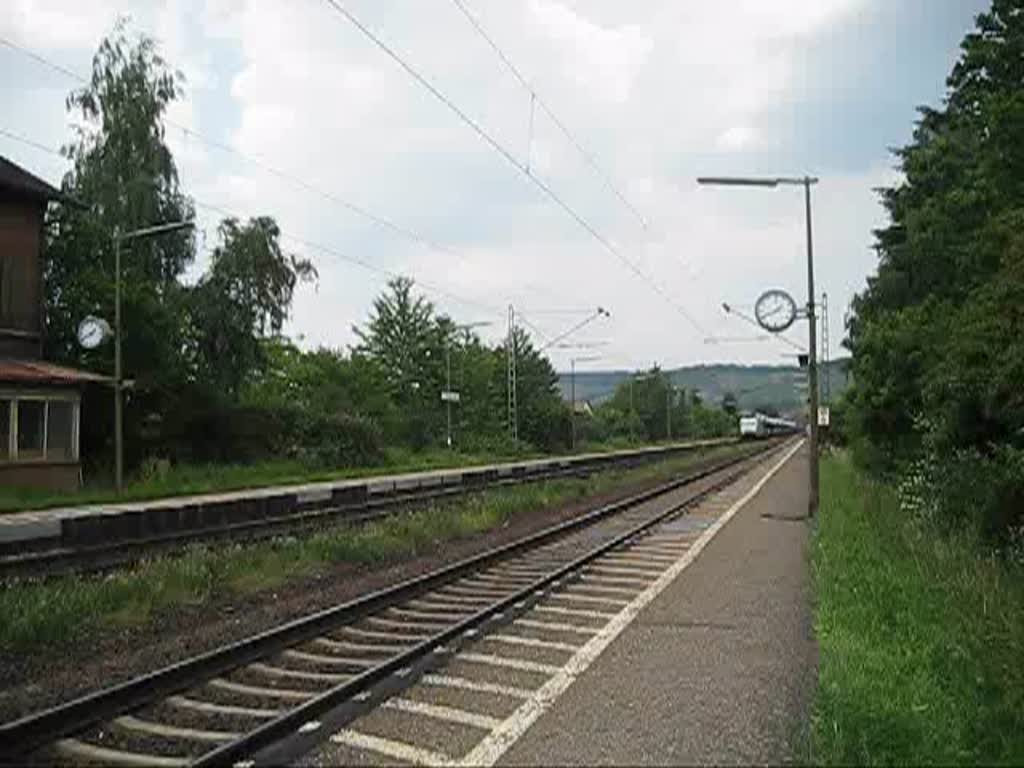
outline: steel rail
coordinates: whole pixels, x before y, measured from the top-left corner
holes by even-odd
[[[400,513],[402,508],[439,500],[459,498],[502,487],[521,485],[669,460],[675,457],[673,453],[630,454],[608,459],[597,465],[565,465],[528,473],[499,477],[470,485],[439,486],[409,491],[396,490],[378,499],[297,511],[292,513],[183,531],[174,531],[145,537],[124,539],[106,544],[56,548],[0,556],[0,581],[15,578],[42,578],[74,573],[94,573],[133,563],[151,554],[176,551],[191,544],[226,540],[255,541],[272,537],[286,531],[338,524],[362,524]],[[682,454],[738,445],[738,441],[681,449]]]
[[[423,575],[402,582],[155,671],[0,726],[0,759],[12,762],[45,745],[181,691],[209,679],[308,640],[394,604],[419,595],[470,572],[557,539],[777,448],[775,443],[735,456],[616,502],[606,504],[586,514]],[[470,628],[469,620],[477,624],[519,601],[542,585],[558,580],[570,566],[565,566],[512,595],[515,599],[503,598],[464,621],[421,642],[411,650],[367,671],[349,682],[321,694],[284,715],[248,733],[244,738],[199,757],[197,765],[231,762],[229,755],[270,745],[285,730],[312,717],[312,713],[325,711],[347,696],[355,695],[384,677]],[[678,505],[629,533],[631,537],[677,510]],[[591,559],[600,555],[597,550],[590,553]]]

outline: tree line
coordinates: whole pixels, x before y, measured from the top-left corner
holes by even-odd
[[[896,152],[904,180],[880,192],[889,223],[875,232],[879,260],[877,272],[853,302],[845,343],[852,353],[853,388],[846,399],[843,420],[860,460],[877,471],[900,476],[924,510],[948,524],[975,530],[987,539],[1004,543],[1021,538],[1024,519],[1024,141],[1024,1],[994,0],[989,11],[978,16],[973,30],[962,41],[960,55],[947,80],[947,94],[939,107],[921,107],[911,143]]]
[[[220,222],[206,268],[196,279],[185,279],[196,258],[196,235],[187,229],[126,245],[122,254],[122,344],[125,375],[133,381],[124,409],[128,466],[152,457],[191,462],[246,461],[288,457],[321,467],[379,463],[391,445],[417,450],[445,444],[447,420],[440,394],[450,384],[462,397],[453,410],[453,431],[458,449],[479,453],[565,450],[571,437],[571,412],[559,395],[557,372],[521,328],[497,345],[489,345],[437,309],[406,277],[393,280],[376,300],[351,349],[303,350],[283,333],[297,285],[320,279],[313,263],[287,251],[273,216],[259,216],[243,221],[229,216]],[[113,370],[113,345],[108,343],[88,351],[77,344],[76,326],[87,314],[114,318],[114,235],[143,227],[194,218],[196,205],[184,190],[163,128],[167,108],[182,95],[183,79],[160,55],[153,39],[129,36],[122,21],[96,51],[89,82],[68,96],[67,106],[82,126],[63,151],[72,164],[61,184],[64,195],[48,212],[45,258],[45,352],[48,358],[104,373]],[[625,386],[581,426],[583,442],[665,438],[665,376],[654,370],[637,388],[627,408]],[[88,465],[105,466],[112,446],[110,390],[95,388],[86,392],[82,414],[82,451]],[[729,432],[730,417],[701,403],[695,394],[672,392],[669,401],[675,436]],[[508,344],[514,345],[517,371],[518,443],[508,438],[506,362]]]

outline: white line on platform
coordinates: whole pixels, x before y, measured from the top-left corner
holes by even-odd
[[[344,729],[331,736],[331,742],[375,753],[416,765],[449,765],[453,762],[451,758],[440,753],[420,748],[410,744],[363,733],[349,729]]]
[[[463,766],[492,766],[516,742],[537,719],[548,710],[569,687],[632,622],[638,614],[662,592],[691,564],[714,537],[767,483],[800,448],[804,442],[802,438],[745,494],[713,523],[702,534],[676,563],[639,595],[577,652],[575,656],[541,687],[514,713],[486,737],[472,750],[457,762]]]

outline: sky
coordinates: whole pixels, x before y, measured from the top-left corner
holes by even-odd
[[[785,289],[803,306],[807,298],[803,191],[799,188],[700,188],[695,177],[720,175],[816,176],[812,200],[816,293],[828,293],[831,350],[838,354],[845,310],[875,266],[871,229],[885,223],[874,189],[900,179],[890,150],[909,142],[918,105],[939,103],[961,39],[987,4],[982,0],[635,0],[249,0],[6,0],[0,24],[0,154],[57,185],[68,166],[61,157],[10,135],[53,149],[69,141],[76,118],[65,111],[65,98],[78,82],[3,42],[7,41],[74,73],[88,74],[94,49],[120,16],[130,16],[130,31],[155,38],[165,59],[186,76],[185,96],[169,109],[167,132],[185,191],[196,199],[201,247],[188,279],[202,273],[224,210],[240,217],[268,214],[278,218],[285,248],[315,261],[320,280],[297,290],[287,331],[305,347],[348,347],[390,276],[407,274],[439,309],[493,341],[505,334],[509,304],[540,347],[604,308],[611,314],[595,319],[546,352],[561,371],[573,356],[597,357],[578,368],[629,369],[723,361],[780,364],[806,342],[806,323],[797,321],[782,342],[721,308],[724,301],[748,316],[764,289]],[[484,138],[341,13],[350,13],[489,138]],[[465,15],[464,8],[526,82],[521,82]]]

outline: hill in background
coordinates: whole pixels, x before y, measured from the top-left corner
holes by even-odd
[[[728,391],[736,396],[741,410],[762,410],[769,408],[785,413],[802,410],[806,389],[800,390],[800,382],[806,382],[806,370],[795,366],[715,364],[681,367],[667,372],[675,386],[684,387],[689,391],[698,390],[706,402],[719,403]],[[631,371],[576,371],[576,398],[596,404],[611,396],[619,383],[626,381]],[[819,367],[820,389],[824,396],[826,385],[826,371],[832,399],[839,397],[848,385],[847,364],[849,358],[841,358]],[[565,399],[570,398],[570,373],[559,373],[559,385]]]

